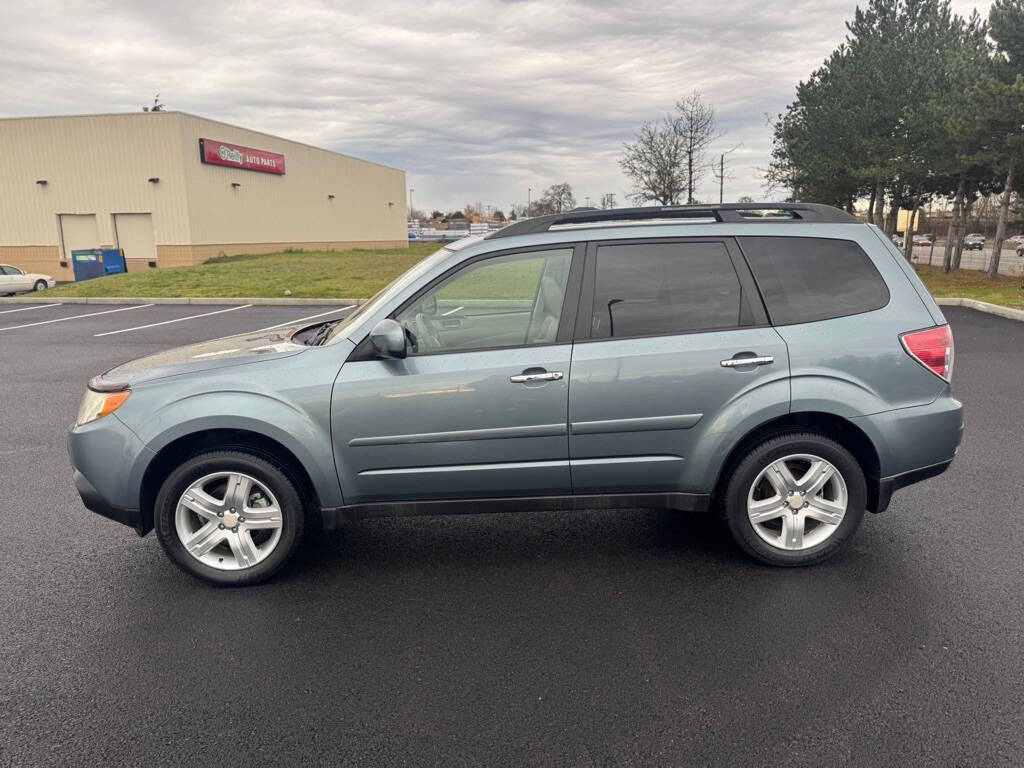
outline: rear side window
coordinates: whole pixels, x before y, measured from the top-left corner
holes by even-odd
[[[600,246],[597,250],[594,303],[591,324],[591,338],[604,338],[675,334],[753,324],[753,318],[726,247],[722,242],[675,242]]]
[[[813,238],[770,237],[739,237],[739,242],[762,293],[773,324],[784,325],[803,323],[862,313],[882,308],[888,304],[890,296],[886,284],[866,253],[853,241]]]

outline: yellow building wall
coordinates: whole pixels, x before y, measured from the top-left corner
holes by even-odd
[[[100,247],[116,247],[114,214],[151,213],[159,267],[198,263],[221,253],[270,252],[290,248],[394,247],[407,245],[405,172],[273,136],[178,112],[141,113],[0,119],[0,261],[65,280],[73,279],[72,266],[62,267],[59,214],[95,214]],[[207,138],[285,154],[286,172],[283,176],[203,164],[199,158],[199,138]],[[146,259],[129,260],[129,271],[148,268]]]

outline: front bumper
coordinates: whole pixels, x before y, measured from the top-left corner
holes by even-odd
[[[142,536],[152,529],[151,515],[143,515],[140,504],[142,471],[154,455],[114,413],[88,424],[71,428],[68,435],[68,451],[75,485],[87,509],[133,528]]]
[[[76,469],[72,471],[74,483],[85,507],[91,511],[105,517],[133,528],[142,536],[148,531],[144,529],[140,510],[119,507],[113,504],[95,488],[81,472]]]

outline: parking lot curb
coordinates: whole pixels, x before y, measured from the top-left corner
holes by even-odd
[[[952,298],[937,298],[936,301],[940,306],[959,306],[966,307],[1005,318],[1024,322],[1024,310],[1012,308],[972,299],[959,297]]]
[[[27,296],[9,297],[0,297],[0,304],[50,304],[54,303],[69,304],[93,304],[120,305],[149,304],[196,305],[232,305],[280,306],[359,305],[365,303],[368,299],[340,298],[232,298],[203,297],[159,298],[74,297],[61,298],[53,297],[39,297],[33,294]]]

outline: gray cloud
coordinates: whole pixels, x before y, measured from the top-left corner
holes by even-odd
[[[810,73],[841,40],[855,4],[846,0],[794,0],[788,3],[734,2],[554,2],[470,0],[457,4],[388,1],[331,3],[314,0],[245,0],[241,2],[45,0],[33,3],[0,0],[0,116],[139,110],[158,90],[170,108],[196,113],[405,168],[418,205],[450,209],[477,200],[505,208],[552,183],[569,180],[580,200],[615,191],[621,201],[628,185],[616,165],[620,149],[642,120],[657,118],[672,108],[676,99],[697,88],[716,107],[724,134],[719,149],[744,145],[731,156],[726,196],[762,195],[759,167],[766,165],[771,141],[764,114],[778,114],[792,98],[796,83]],[[699,192],[704,199],[718,199],[710,175]],[[977,4],[968,0],[954,0],[955,11],[966,14]]]

